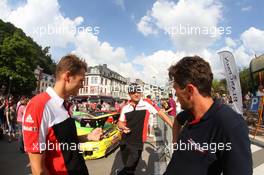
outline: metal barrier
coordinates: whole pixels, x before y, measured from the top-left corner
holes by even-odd
[[[156,118],[155,116],[157,122],[155,130],[155,134],[156,142],[158,142],[159,150],[161,151],[159,151],[165,158],[167,163],[167,165],[170,160],[172,155],[172,138],[173,140],[172,130],[161,118],[156,116]],[[172,117],[169,118],[173,121],[175,119]]]

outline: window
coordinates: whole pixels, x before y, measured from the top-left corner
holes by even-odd
[[[88,84],[89,80],[89,77],[86,77],[86,84],[88,87],[89,82]]]
[[[98,82],[98,77],[91,77],[91,84],[97,84]]]

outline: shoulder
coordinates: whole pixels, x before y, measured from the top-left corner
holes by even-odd
[[[246,123],[242,116],[236,112],[231,108],[228,106],[224,104],[222,104],[220,108],[215,114],[216,116],[214,118],[216,123],[221,127],[227,132],[233,132],[231,131],[235,128],[241,128],[237,126],[241,126],[245,127],[246,125]]]
[[[47,101],[51,98],[48,93],[44,92],[42,93],[41,93],[33,97],[29,102],[29,103],[40,104],[47,103]]]
[[[29,113],[41,113],[43,112],[46,105],[51,98],[48,94],[49,93],[44,92],[44,93],[39,94],[33,97],[29,102],[26,107],[26,112]]]
[[[126,104],[122,107],[121,112],[124,113],[125,113],[129,111],[130,105],[131,104]]]
[[[186,121],[191,121],[194,117],[190,111],[187,111],[185,110],[181,112],[176,116],[178,122],[180,125],[184,125]]]

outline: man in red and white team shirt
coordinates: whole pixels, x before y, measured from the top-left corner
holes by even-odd
[[[143,145],[147,138],[148,122],[150,114],[158,114],[161,119],[165,121],[172,128],[172,122],[169,117],[162,112],[162,111],[155,107],[147,101],[142,99],[142,87],[135,83],[131,83],[128,88],[128,93],[131,99],[122,109],[119,120],[118,125],[119,130],[123,131],[122,138],[120,144],[120,148],[121,156],[124,167],[117,175],[133,175],[136,169],[137,165],[142,153]]]
[[[79,141],[84,142],[90,140],[99,140],[102,135],[102,129],[97,128],[91,134],[78,137],[74,120],[70,115],[64,105],[65,99],[66,101],[69,96],[78,94],[79,89],[83,87],[83,83],[87,69],[87,64],[74,55],[65,55],[59,62],[56,67],[56,80],[54,88],[48,87],[46,91],[32,98],[28,104],[23,119],[23,131],[25,151],[28,153],[30,161],[32,172],[33,175],[53,175],[58,174],[62,175],[66,174],[71,175],[88,175],[88,171],[79,149]]]

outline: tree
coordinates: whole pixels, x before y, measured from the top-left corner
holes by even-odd
[[[220,94],[225,93],[227,92],[227,87],[226,80],[224,79],[219,79],[221,80],[215,79],[214,79],[212,83],[212,87],[214,91],[215,92],[222,93]]]
[[[250,73],[249,68],[243,68],[239,73],[241,86],[242,92],[242,94],[246,94],[249,91],[251,91],[252,83],[250,77]]]
[[[34,73],[35,68],[39,65],[43,68],[46,73],[50,74],[54,73],[55,68],[55,64],[51,57],[49,53],[49,47],[46,47],[43,49],[29,37],[26,36],[22,30],[17,28],[10,23],[5,23],[0,20],[0,83],[0,87],[4,86],[7,87],[4,93],[8,93],[9,89],[12,95],[29,95],[35,90],[36,86],[36,79]]]

